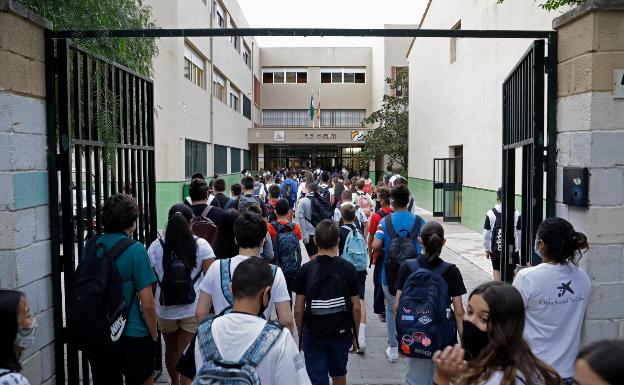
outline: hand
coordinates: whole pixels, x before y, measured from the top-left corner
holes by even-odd
[[[489,251],[487,251],[485,252],[486,256],[487,259],[491,259],[491,257],[492,253]]]
[[[461,375],[468,369],[467,363],[464,359],[464,351],[459,344],[452,347],[448,346],[442,351],[438,351],[434,353],[433,360],[435,367],[435,382],[441,385],[444,383],[447,384],[451,378]]]
[[[352,337],[352,345],[350,351],[349,349],[349,353],[356,353],[357,351],[357,347],[356,349],[357,343],[355,336],[354,334]]]

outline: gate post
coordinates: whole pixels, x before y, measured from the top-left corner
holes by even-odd
[[[52,261],[51,256],[47,149],[46,144],[46,103],[44,37],[44,31],[52,27],[51,23],[14,2],[7,0],[0,0],[0,84],[0,287],[19,290],[25,293],[29,301],[31,311],[38,321],[35,345],[22,353],[23,373],[33,385],[55,383],[55,369],[52,282]]]
[[[581,265],[588,273],[592,282],[592,293],[589,299],[583,333],[583,343],[605,338],[615,339],[624,337],[624,303],[621,299],[624,292],[624,150],[624,98],[617,98],[613,90],[622,86],[623,78],[615,79],[614,69],[624,69],[624,5],[621,1],[591,0],[554,20],[553,28],[558,31],[558,82],[558,104],[557,215],[570,221],[577,230],[586,234],[591,248],[581,260]],[[574,207],[563,203],[563,167],[588,167],[590,175],[588,207]]]

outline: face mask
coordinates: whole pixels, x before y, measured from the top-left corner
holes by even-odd
[[[268,307],[269,302],[270,304],[271,298],[271,294],[270,289],[268,293],[268,298],[267,305],[264,305],[264,303],[263,299],[264,295],[261,296],[260,310],[258,314],[258,317],[264,318],[264,313]]]
[[[480,330],[476,325],[469,321],[464,320],[463,325],[462,346],[464,350],[468,353],[468,357],[471,361],[478,357],[483,349],[487,346],[489,342],[489,338],[487,332]]]
[[[16,338],[14,344],[18,347],[23,349],[27,349],[34,345],[35,339],[35,332],[38,325],[36,320],[34,317],[32,324],[28,327],[18,327]]]
[[[541,258],[542,257],[541,254],[540,250],[538,246],[538,239],[536,239],[534,245],[534,251],[536,254],[537,255]]]

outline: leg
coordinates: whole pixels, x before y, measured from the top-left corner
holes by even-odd
[[[327,351],[326,352],[324,341],[316,341],[312,335],[307,331],[304,324],[302,338],[306,369],[312,385],[329,385],[329,381],[328,372],[329,374]]]
[[[191,333],[181,328],[178,332],[177,345],[177,353],[175,359],[174,368],[177,364],[184,351],[191,341],[193,339],[194,333]],[[181,383],[181,377],[177,371],[177,369],[174,369],[175,371],[176,379],[180,378],[180,385]],[[168,369],[171,377],[172,371]],[[193,320],[194,322],[194,317]]]
[[[382,266],[379,260],[375,265],[373,274],[374,292],[374,296],[373,309],[375,314],[385,314],[384,295],[381,283],[381,274]]]
[[[434,371],[434,366],[432,360],[428,360],[416,358],[406,358],[407,365],[406,384],[409,385],[428,385],[432,383]]]
[[[179,360],[178,349],[178,341],[179,333],[180,329],[172,332],[162,333],[163,338],[165,343],[165,365],[170,376],[172,385],[180,385],[179,378],[179,374],[176,369],[178,358]]]
[[[495,256],[497,255],[492,254],[491,258],[493,270],[493,277],[494,281],[501,281],[501,266],[500,264],[501,260],[500,256]]]
[[[118,357],[118,354],[113,354],[96,353],[89,355],[88,360],[91,368],[92,380],[94,385],[123,385],[123,380],[120,363],[114,358]]]
[[[393,310],[395,296],[392,296],[389,292],[388,286],[383,285],[383,290],[386,302],[386,316],[387,322],[386,322],[388,337],[388,346],[394,348],[398,347],[398,343],[396,337],[396,329],[394,309]]]
[[[365,298],[365,288],[367,272],[365,269],[364,271],[358,272],[358,284],[359,296],[361,304],[361,318],[358,330],[358,340],[359,348],[358,353],[364,353],[366,348],[366,330],[367,312]]]
[[[332,385],[346,385],[347,367],[349,352],[352,342],[352,336],[349,335],[338,339],[329,341],[328,344],[329,349],[328,354],[329,363],[328,370],[332,380]]]
[[[122,346],[123,350],[122,355],[122,370],[126,381],[126,385],[154,385],[154,380],[153,376],[154,370],[154,344],[150,336],[142,337],[133,337],[123,336]]]

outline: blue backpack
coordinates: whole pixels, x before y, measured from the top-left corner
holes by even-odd
[[[212,318],[201,324],[198,330],[197,337],[197,341],[199,345],[199,350],[203,360],[203,364],[198,370],[192,384],[195,385],[213,385],[221,384],[236,385],[262,385],[256,367],[265,356],[282,332],[282,326],[268,321],[256,339],[248,349],[237,362],[227,361],[222,358],[214,341],[211,328],[213,321],[218,318]]]
[[[220,260],[220,273],[221,287],[223,295],[226,300],[230,305],[226,310],[231,308],[234,302],[233,296],[229,288],[230,283],[232,278],[231,265],[231,258]],[[270,264],[271,271],[274,279],[277,272],[277,266]]]
[[[439,266],[432,270],[422,267],[420,257],[416,259],[407,261],[410,273],[402,289],[396,316],[396,327],[399,350],[404,356],[427,359],[431,359],[435,351],[442,350],[447,346],[452,346],[457,340],[456,321],[450,305],[450,300],[447,283],[442,276],[452,265],[443,261]]]
[[[295,223],[281,224],[276,221],[270,223],[276,231],[276,238],[273,244],[276,265],[281,268],[284,274],[290,276],[294,276],[300,268],[302,260],[299,238],[298,239],[294,232]]]
[[[345,241],[343,252],[341,257],[352,264],[356,269],[358,271],[362,271],[366,270],[368,263],[368,252],[366,243],[361,232],[348,226],[345,225],[341,227],[350,231]]]

